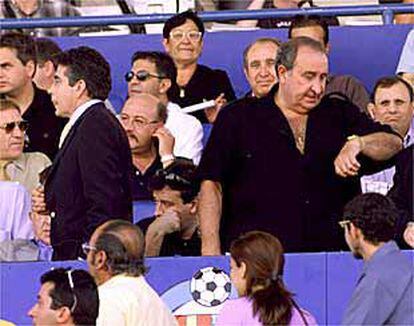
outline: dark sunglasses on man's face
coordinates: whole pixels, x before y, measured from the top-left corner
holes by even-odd
[[[165,77],[152,74],[147,71],[143,70],[142,70],[135,73],[132,71],[129,72],[125,74],[125,79],[128,83],[129,82],[135,77],[140,81],[145,81],[151,77],[161,79],[165,78]]]
[[[3,129],[7,132],[5,133],[10,133],[15,129],[13,128],[17,127],[23,132],[27,130],[29,125],[27,121],[21,120],[23,121],[16,121],[2,124],[1,126],[0,124],[0,129]]]

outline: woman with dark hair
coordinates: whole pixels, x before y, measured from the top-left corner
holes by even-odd
[[[299,307],[292,298],[292,294],[285,288],[282,278],[284,263],[283,247],[277,238],[266,232],[253,231],[241,236],[233,242],[230,249],[231,257],[231,279],[239,295],[238,299],[226,301],[218,317],[216,325],[253,325],[315,325],[316,321],[312,315]]]

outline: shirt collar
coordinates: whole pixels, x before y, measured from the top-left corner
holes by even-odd
[[[365,273],[377,260],[381,260],[382,258],[383,257],[394,251],[399,251],[399,248],[395,241],[391,240],[381,246],[373,255],[369,260],[365,262],[363,269]]]
[[[405,137],[404,138],[404,146],[405,148],[413,144],[414,144],[414,116],[413,118],[410,127]]]
[[[75,124],[75,123],[85,111],[95,104],[102,102],[101,100],[96,99],[92,99],[88,101],[79,106],[73,113],[70,118],[68,124],[72,126]]]

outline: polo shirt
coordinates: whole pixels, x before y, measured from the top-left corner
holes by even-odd
[[[279,238],[287,251],[317,251],[336,250],[345,245],[337,223],[345,203],[360,192],[359,177],[342,178],[335,173],[334,161],[349,136],[354,134],[362,136],[375,132],[383,131],[393,133],[390,127],[374,122],[351,103],[338,96],[325,97],[318,106],[311,110],[308,116],[304,156],[296,148],[294,137],[287,120],[273,99],[278,86],[277,84],[268,95],[261,99],[241,99],[225,107],[219,114],[204,152],[198,170],[199,180],[210,180],[220,182],[223,191],[220,235],[223,252],[228,250],[231,241],[242,233],[253,230],[267,231]],[[362,167],[360,172],[375,171],[382,167],[365,157],[359,156]]]

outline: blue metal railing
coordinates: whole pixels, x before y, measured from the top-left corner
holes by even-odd
[[[215,21],[244,20],[255,19],[278,18],[291,17],[295,15],[345,16],[382,15],[384,24],[392,24],[393,20],[395,14],[406,13],[414,13],[414,5],[410,4],[395,4],[391,5],[344,6],[328,7],[317,7],[297,9],[277,9],[255,10],[234,10],[203,12],[198,14],[204,22]],[[39,28],[62,27],[98,26],[107,25],[120,25],[139,24],[162,23],[168,19],[174,14],[147,14],[145,15],[124,15],[102,16],[61,17],[55,18],[40,18],[0,19],[0,29]]]

